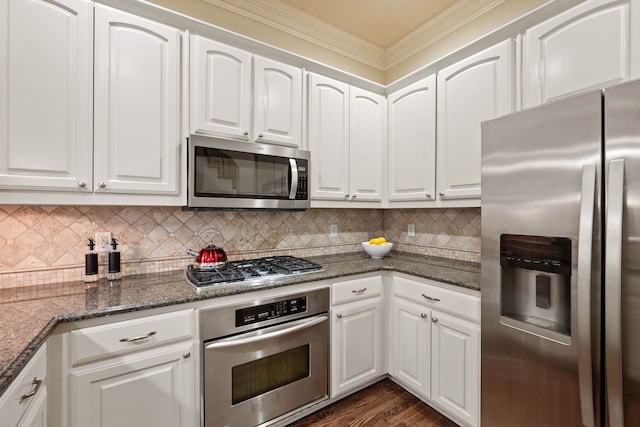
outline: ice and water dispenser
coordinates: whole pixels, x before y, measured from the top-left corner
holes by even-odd
[[[501,323],[566,344],[570,344],[571,336],[571,240],[567,238],[504,234],[500,238],[501,290]]]

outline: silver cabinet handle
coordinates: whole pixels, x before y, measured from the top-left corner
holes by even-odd
[[[426,198],[430,198],[428,199],[432,198],[432,197],[431,193],[426,193]]]
[[[249,136],[249,131],[246,131],[246,129],[243,133],[243,135],[247,136],[248,134]]]
[[[446,196],[445,195],[445,193],[443,192],[439,192],[439,196],[442,197]]]
[[[604,283],[605,289],[605,335],[606,385],[607,401],[609,409],[609,426],[614,427],[624,427],[621,336],[622,237],[624,194],[624,160],[618,159],[609,162],[609,166],[607,186],[608,198],[606,202],[606,236],[605,279]]]
[[[336,315],[338,319],[340,319],[344,316],[343,315],[339,313]]]
[[[81,188],[85,188],[87,184],[86,183],[86,182],[82,180],[80,181],[79,181],[77,185]]]
[[[433,316],[431,320],[433,323],[437,323],[438,321],[438,319],[434,317]]]
[[[259,138],[263,138],[264,136],[263,132],[262,134],[261,132],[258,136]]]
[[[38,391],[41,386],[43,381],[42,380],[38,380],[37,377],[34,377],[32,384],[34,387],[31,391],[21,396],[19,403],[21,403],[25,400],[35,395]]]
[[[352,294],[353,293],[357,295],[360,295],[367,291],[367,288],[366,287],[358,290],[352,290]]]
[[[577,334],[579,387],[581,407],[582,423],[585,427],[594,427],[595,421],[593,398],[593,385],[591,347],[592,343],[591,330],[591,280],[593,233],[593,226],[596,190],[596,165],[592,163],[583,165],[581,199],[579,225],[577,277]]]
[[[354,195],[353,194],[352,199],[356,199],[357,195]]]
[[[323,315],[314,317],[310,319],[303,319],[278,326],[259,330],[255,332],[244,334],[240,337],[234,337],[226,338],[210,343],[205,346],[205,351],[238,346],[258,342],[293,333],[317,325],[329,319]],[[274,330],[271,332],[264,332],[268,330]]]
[[[120,339],[120,342],[135,342],[150,338],[152,336],[156,334],[156,331],[152,331],[147,334],[142,336],[139,336],[131,338],[124,338]]]
[[[347,199],[349,198],[349,194],[345,194],[344,198],[345,196],[345,199]]]
[[[439,302],[440,300],[441,299],[430,297],[424,294],[421,294],[421,296],[430,301],[435,302]]]
[[[184,352],[183,354],[183,358],[187,359],[190,358],[191,355],[190,352],[186,351],[188,352]]]
[[[106,183],[105,182],[101,182],[97,185],[101,188],[105,188],[106,187]]]
[[[421,318],[426,319],[428,315],[426,313],[422,313],[420,314]]]

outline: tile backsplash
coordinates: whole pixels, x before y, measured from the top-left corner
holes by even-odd
[[[100,231],[110,231],[119,241],[123,264],[123,275],[181,269],[194,261],[186,252],[187,248],[199,249],[198,233],[207,227],[216,230],[214,243],[224,248],[230,260],[278,254],[309,256],[360,251],[360,242],[382,235],[395,244],[395,250],[480,262],[480,209],[413,209],[391,210],[367,209],[313,209],[303,212],[210,211],[206,212],[185,211],[178,207],[82,206],[0,206],[0,288],[83,279],[84,254],[88,251],[87,238]],[[330,224],[338,224],[338,237],[329,237]],[[407,224],[415,224],[415,237],[407,236]],[[102,270],[107,256],[100,256]]]

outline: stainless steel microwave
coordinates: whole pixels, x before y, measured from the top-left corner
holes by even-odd
[[[191,135],[188,142],[188,208],[203,209],[243,209],[304,210],[310,207],[308,183],[310,152],[288,147],[234,141],[199,135]]]

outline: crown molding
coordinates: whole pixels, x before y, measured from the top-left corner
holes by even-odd
[[[507,0],[460,0],[450,6],[424,23],[395,43],[387,48],[385,52],[385,71],[395,66],[471,22],[505,2]]]
[[[278,0],[273,0],[261,2],[246,0],[202,0],[205,2],[276,29],[280,31],[346,57],[350,59],[364,64],[380,71],[384,71],[385,67],[384,49],[327,23]]]

